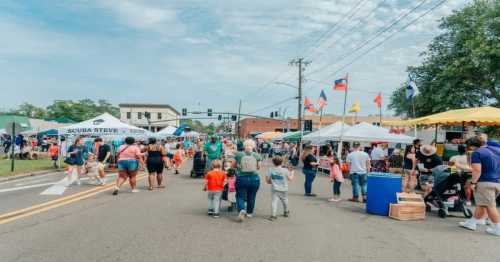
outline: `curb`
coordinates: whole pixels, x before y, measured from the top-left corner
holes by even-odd
[[[32,177],[40,175],[44,175],[46,174],[53,173],[64,172],[64,169],[53,169],[49,170],[44,170],[26,173],[19,174],[0,178],[0,183],[10,181],[24,178],[28,177]]]

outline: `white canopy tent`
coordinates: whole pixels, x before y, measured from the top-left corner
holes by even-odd
[[[77,135],[100,136],[107,137],[124,137],[131,136],[137,138],[144,138],[148,137],[153,136],[153,133],[144,129],[133,126],[122,122],[118,119],[108,113],[103,114],[88,120],[75,124],[63,127],[58,129],[60,135],[74,136]]]
[[[177,129],[177,127],[173,126],[167,126],[161,130],[155,133],[154,132],[155,137],[170,137],[174,136],[174,133]]]
[[[351,127],[344,132],[343,140],[346,141],[371,142],[380,141],[380,142],[397,143],[411,144],[415,138],[409,136],[397,134],[393,134],[389,132],[389,130],[382,127],[377,126],[367,123],[363,122],[358,124]]]
[[[181,135],[180,136],[180,137],[189,138],[198,138],[200,135],[201,134],[195,131],[191,131],[187,132],[183,131]]]
[[[311,133],[304,136],[302,140],[305,142],[309,142],[316,145],[320,145],[324,143],[329,140],[337,140],[340,136],[340,135],[342,128],[342,123],[343,122],[339,121],[324,127]],[[344,124],[344,135],[346,132],[351,126],[347,124]]]
[[[408,144],[412,143],[414,138],[409,136],[397,134],[391,134],[388,129],[363,122],[353,126],[344,125],[344,130],[342,140],[349,142],[376,142],[401,143]],[[339,141],[341,133],[341,122],[338,122],[305,136],[303,140],[307,142],[310,142],[316,145],[321,145],[326,143],[329,141]]]

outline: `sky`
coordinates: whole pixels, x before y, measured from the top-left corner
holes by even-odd
[[[342,114],[344,93],[331,89],[334,80],[349,73],[348,107],[357,100],[361,103],[361,115],[377,114],[378,110],[373,101],[378,91],[383,93],[384,114],[392,114],[386,107],[391,92],[407,80],[406,68],[410,65],[418,65],[422,59],[420,55],[433,38],[441,32],[438,27],[441,18],[471,2],[471,0],[449,0],[400,32],[395,32],[443,0],[233,0],[229,1],[159,0],[76,0],[70,1],[48,0],[1,0],[0,5],[0,69],[1,109],[13,108],[24,102],[45,106],[58,99],[106,99],[113,103],[168,103],[179,109],[186,108],[190,111],[212,109],[217,112],[237,112],[239,99],[242,99],[242,112],[268,116],[269,112],[281,110],[285,115],[294,117],[297,113],[297,96],[298,68],[288,64],[292,59],[302,57],[311,62],[305,69],[304,94],[316,102],[321,90],[325,90],[328,100],[325,114]],[[375,35],[396,19],[410,13],[393,27],[375,38]],[[367,51],[390,35],[394,35],[375,49]]]

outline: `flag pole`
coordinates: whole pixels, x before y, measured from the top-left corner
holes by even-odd
[[[381,127],[382,125],[382,95],[380,92],[380,100],[379,115],[379,121]]]
[[[413,116],[414,120],[416,118],[415,107],[414,99],[412,96],[412,106]],[[417,126],[415,123],[414,128],[414,137],[417,138]]]
[[[337,152],[337,156],[340,161],[342,161],[342,155],[343,139],[344,127],[346,111],[347,96],[348,86],[348,75],[346,75],[346,85],[344,97],[343,113],[341,126],[341,130]]]

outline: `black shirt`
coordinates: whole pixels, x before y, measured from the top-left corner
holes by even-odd
[[[97,157],[97,158],[99,162],[103,162],[105,160],[107,153],[112,151],[111,150],[110,146],[106,144],[101,144],[103,145],[99,146]],[[109,158],[108,159],[109,161]]]
[[[426,156],[422,154],[421,153],[419,160],[424,166],[424,168],[428,169],[432,169],[443,164],[442,160],[441,159],[438,155],[434,154],[430,156]]]
[[[307,156],[303,161],[304,165],[303,166],[304,169],[315,169],[316,167],[317,166],[312,166],[311,163],[313,162],[317,162],[317,160],[314,156],[310,154],[310,155]]]

